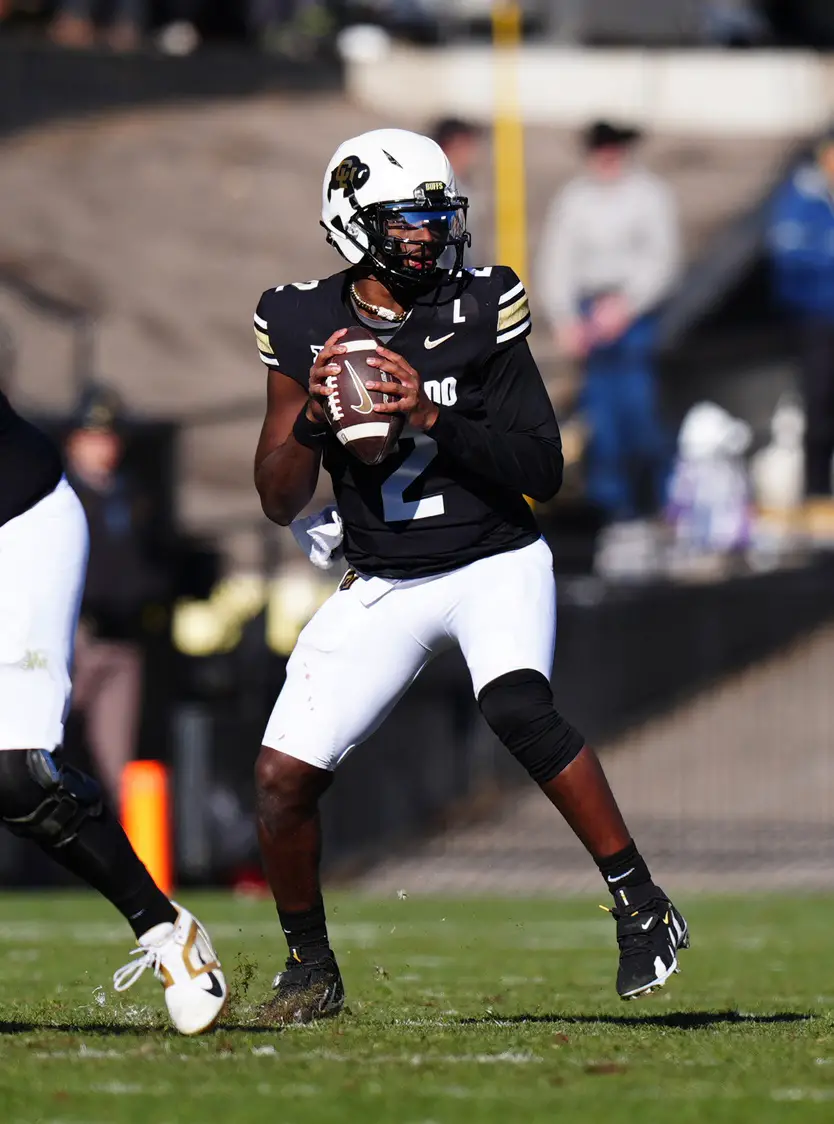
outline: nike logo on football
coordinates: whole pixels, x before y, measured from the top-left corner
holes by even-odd
[[[609,884],[613,884],[620,881],[624,878],[633,873],[634,873],[634,868],[632,868],[620,875],[612,877],[608,875],[607,880]]]
[[[428,335],[425,339],[424,344],[425,348],[430,350],[445,342],[453,337],[455,333],[451,332],[444,336],[433,340]]]
[[[352,409],[356,412],[362,414],[373,413],[373,403],[367,390],[362,380],[356,370],[349,361],[344,361],[346,369],[350,376],[359,397],[358,404],[353,404]]]

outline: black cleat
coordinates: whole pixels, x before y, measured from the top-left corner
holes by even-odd
[[[274,1025],[283,1025],[295,1023],[308,1023],[314,1020],[338,1015],[343,1008],[345,997],[344,986],[335,958],[332,954],[321,960],[300,962],[293,957],[288,958],[285,970],[276,977],[273,986],[275,995],[260,1008],[259,1022]]]
[[[690,943],[687,922],[658,887],[651,886],[637,895],[633,889],[620,889],[615,896],[618,904],[611,912],[617,922],[617,939],[620,951],[617,990],[623,1000],[638,998],[662,987],[673,973],[678,972],[678,950],[688,948]]]

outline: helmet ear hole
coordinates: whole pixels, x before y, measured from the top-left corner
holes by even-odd
[[[327,242],[336,249],[343,258],[351,265],[358,265],[364,258],[367,251],[367,236],[357,224],[350,222],[346,225],[340,216],[334,214],[328,223],[323,220],[321,224],[327,232]]]

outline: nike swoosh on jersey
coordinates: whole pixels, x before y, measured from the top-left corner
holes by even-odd
[[[424,343],[425,348],[430,350],[445,342],[453,337],[455,333],[452,332],[437,339],[432,340],[429,336],[426,337]]]

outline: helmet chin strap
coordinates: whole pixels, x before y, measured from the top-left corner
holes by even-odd
[[[427,294],[437,287],[440,275],[445,272],[438,267],[434,267],[426,276],[417,276],[413,278],[402,278],[395,273],[379,278],[395,299],[401,304],[410,305],[422,296]]]
[[[412,306],[416,300],[429,293],[437,287],[440,275],[446,271],[436,268],[424,277],[405,278],[387,268],[384,262],[376,261],[372,255],[366,251],[366,260],[355,268],[362,273],[357,279],[370,278],[382,285],[399,304],[407,308]]]

